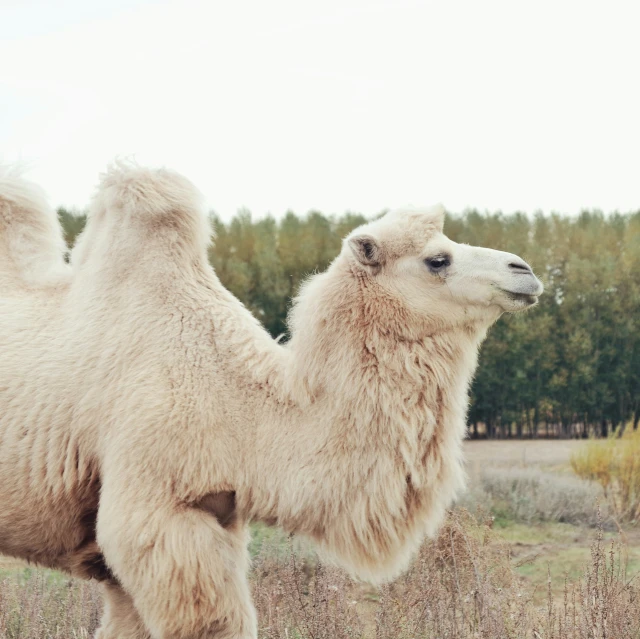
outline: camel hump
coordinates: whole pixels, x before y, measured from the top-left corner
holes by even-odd
[[[165,168],[153,169],[139,166],[130,162],[119,162],[112,164],[103,176],[89,213],[89,225],[102,230],[107,226],[111,233],[118,228],[140,243],[149,238],[166,238],[173,243],[177,241],[200,248],[207,246],[210,240],[211,230],[203,196],[193,184],[180,174]]]
[[[11,281],[21,284],[36,285],[56,282],[69,270],[64,259],[66,247],[61,227],[56,212],[49,204],[43,190],[37,185],[24,178],[22,172],[18,167],[0,166],[0,280],[4,282]]]

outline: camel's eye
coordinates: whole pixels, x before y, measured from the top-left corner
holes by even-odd
[[[425,259],[425,263],[429,268],[433,272],[437,272],[441,271],[447,267],[451,264],[451,260],[450,256],[446,255],[440,255]]]

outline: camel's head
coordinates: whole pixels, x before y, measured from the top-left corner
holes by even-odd
[[[343,254],[358,272],[365,273],[380,286],[381,291],[400,302],[403,306],[438,325],[474,321],[494,321],[503,312],[519,311],[534,305],[544,288],[524,259],[510,253],[453,242],[443,234],[444,210],[440,205],[424,210],[401,210],[388,213],[380,219],[355,229],[346,239]]]

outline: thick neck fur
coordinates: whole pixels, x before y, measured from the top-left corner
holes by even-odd
[[[376,285],[375,278],[355,270],[346,257],[340,257],[327,272],[312,279],[303,289],[292,314],[293,337],[287,349],[291,352],[285,381],[295,402],[279,409],[280,432],[258,430],[256,463],[258,494],[254,495],[253,514],[314,538],[356,573],[369,578],[391,576],[403,568],[423,536],[436,528],[447,507],[464,482],[461,461],[461,442],[464,436],[468,384],[475,368],[478,346],[486,331],[486,326],[463,325],[434,333],[427,322],[410,315],[400,304]]]

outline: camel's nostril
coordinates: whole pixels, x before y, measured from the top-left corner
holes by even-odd
[[[508,265],[511,270],[524,273],[532,274],[532,270],[526,263],[522,262],[512,262]]]

